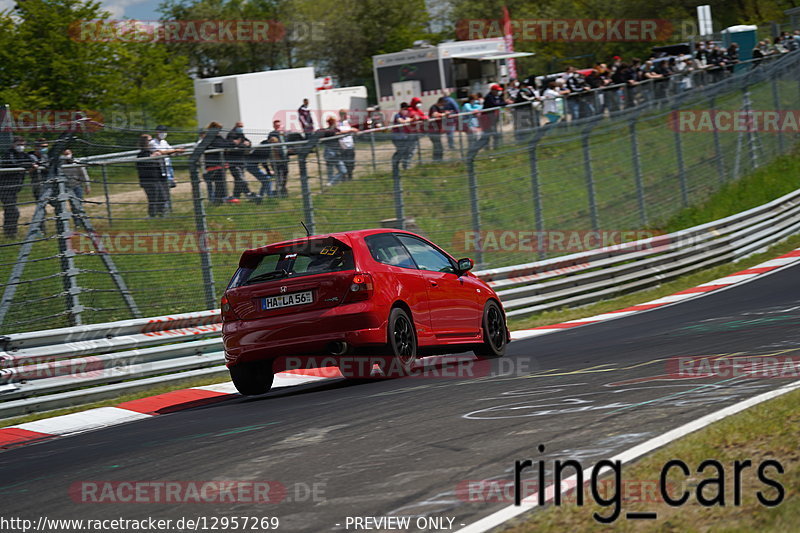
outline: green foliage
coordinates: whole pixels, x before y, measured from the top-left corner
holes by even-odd
[[[210,77],[284,68],[291,68],[297,65],[291,52],[291,34],[270,33],[266,42],[257,42],[250,40],[229,43],[209,42],[173,42],[166,45],[170,53],[181,55],[186,57],[192,70],[200,77]],[[285,27],[287,0],[165,0],[160,7],[163,20],[271,21],[280,23]]]
[[[534,52],[536,57],[518,59],[518,70],[526,75],[557,71],[573,63],[579,68],[590,66],[595,61],[607,61],[616,54],[624,58],[649,57],[652,46],[687,41],[687,35],[696,25],[696,1],[682,0],[651,0],[647,2],[626,0],[614,2],[595,0],[584,0],[577,2],[558,0],[543,0],[536,2],[525,0],[449,0],[452,25],[448,37],[455,38],[455,22],[470,19],[501,19],[503,5],[507,5],[511,19],[657,19],[669,22],[673,32],[662,42],[550,42],[516,40],[514,50]],[[785,19],[784,10],[794,7],[795,3],[790,0],[708,0],[711,10],[715,31],[737,24],[754,24],[761,25]]]
[[[19,3],[14,11],[0,13],[0,71],[3,81],[0,91],[0,103],[8,103],[13,110],[83,110],[98,113],[108,119],[122,111],[129,112],[133,109],[146,120],[142,126],[153,126],[155,121],[163,121],[177,127],[194,125],[194,111],[191,80],[187,74],[187,58],[171,56],[161,43],[124,42],[120,40],[84,38],[81,33],[81,22],[108,18],[98,2],[74,0],[27,0]]]

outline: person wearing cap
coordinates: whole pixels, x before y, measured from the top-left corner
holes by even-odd
[[[245,178],[245,168],[252,143],[244,134],[243,122],[240,121],[235,123],[233,129],[230,130],[226,136],[226,140],[233,141],[237,145],[236,149],[230,150],[225,153],[234,182],[232,197],[239,198],[242,194],[246,197],[252,200],[257,200],[259,196],[250,191],[249,187]]]
[[[493,145],[495,149],[499,148],[502,142],[501,135],[498,131],[498,125],[500,118],[500,109],[506,105],[506,101],[503,97],[503,87],[496,83],[490,86],[490,91],[485,95],[483,106],[483,110],[492,110],[481,115],[482,123],[482,129],[484,133],[490,135],[490,140],[494,138]]]
[[[415,150],[419,148],[419,139],[425,128],[424,122],[429,118],[421,108],[422,100],[418,97],[414,97],[409,101],[408,113],[413,125],[409,129],[411,133],[410,138],[409,149],[406,155],[407,158],[404,164],[405,169],[409,165],[413,156]]]
[[[17,196],[22,187],[26,174],[37,171],[39,166],[31,155],[25,152],[25,139],[21,137],[14,137],[12,146],[4,155],[0,164],[3,168],[19,168],[23,169],[7,172],[0,172],[0,203],[2,203],[4,215],[3,222],[3,229],[5,237],[10,238],[16,237],[20,212],[17,205]]]
[[[168,129],[165,125],[157,125],[155,135],[151,138],[149,146],[152,151],[157,151],[162,155],[170,155],[183,153],[184,149],[174,149],[166,140]],[[164,157],[161,161],[161,170],[166,180],[165,182],[167,189],[163,192],[166,197],[165,211],[170,212],[172,208],[170,192],[169,189],[175,187],[176,183],[173,166],[169,157]]]
[[[445,101],[444,97],[440,97],[435,104],[430,107],[429,112],[430,121],[427,126],[428,135],[433,147],[432,157],[433,161],[443,161],[443,155],[442,134],[444,130],[443,122],[448,114],[444,109]]]
[[[392,125],[396,127],[391,128],[391,140],[395,147],[395,151],[392,157],[392,161],[393,171],[398,169],[402,162],[404,169],[407,169],[409,158],[408,153],[410,150],[413,142],[410,138],[409,124],[413,121],[409,115],[409,107],[407,102],[402,102],[399,110],[392,118]]]

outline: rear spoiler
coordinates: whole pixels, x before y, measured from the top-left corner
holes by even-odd
[[[325,236],[305,238],[273,244],[258,248],[245,250],[242,255],[239,262],[239,267],[246,268],[250,266],[251,262],[267,254],[283,252],[289,249],[299,251],[310,249],[321,250],[327,246],[336,245],[343,245],[349,249],[353,249],[350,240],[346,235],[338,235],[336,236],[329,235]]]

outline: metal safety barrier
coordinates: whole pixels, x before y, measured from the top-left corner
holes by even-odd
[[[218,310],[205,311],[0,336],[0,418],[88,403],[151,387],[191,378],[224,375],[225,370],[220,334],[222,321]],[[655,286],[671,279],[742,258],[762,250],[800,231],[800,189],[768,203],[722,219],[677,232],[541,261],[474,272],[498,292],[510,317],[522,316],[555,309],[589,304],[620,294]]]

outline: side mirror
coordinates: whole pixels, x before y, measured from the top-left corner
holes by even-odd
[[[472,259],[468,258],[463,258],[458,260],[457,265],[458,270],[460,275],[461,274],[465,273],[470,270],[474,267],[474,263]]]

